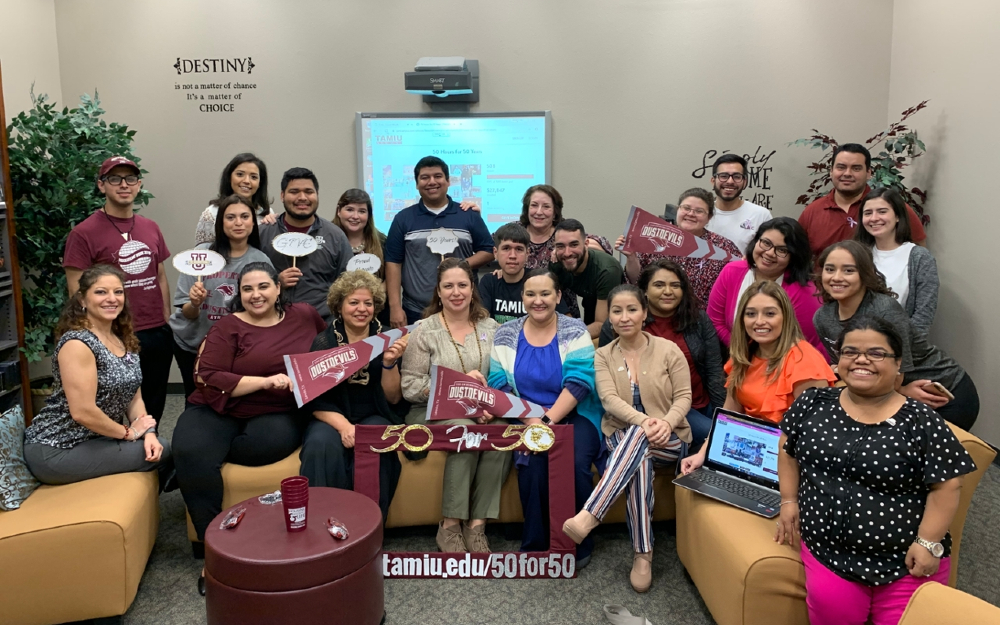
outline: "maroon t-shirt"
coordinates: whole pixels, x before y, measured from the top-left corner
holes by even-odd
[[[644,329],[652,335],[672,341],[681,349],[689,366],[692,392],[692,407],[696,409],[705,408],[709,402],[709,398],[682,333],[676,331],[673,326],[672,319],[653,316],[653,321]]]
[[[134,330],[140,331],[165,325],[164,304],[158,278],[158,267],[171,255],[162,234],[155,222],[139,215],[134,216],[134,221],[110,216],[98,210],[71,230],[66,241],[62,267],[85,270],[95,264],[103,263],[119,267],[126,275],[125,289],[133,320]],[[127,242],[121,235],[128,232]]]
[[[209,406],[221,414],[243,418],[272,413],[286,413],[295,410],[296,405],[292,389],[276,389],[262,390],[235,398],[230,395],[244,376],[266,377],[286,372],[283,355],[309,352],[315,337],[327,327],[323,319],[309,304],[293,304],[288,306],[282,319],[275,326],[263,327],[255,326],[239,319],[236,315],[229,315],[219,320],[207,334],[198,367],[198,376],[204,381],[189,398],[190,403]]]

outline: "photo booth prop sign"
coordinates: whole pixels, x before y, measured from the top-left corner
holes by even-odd
[[[348,261],[347,268],[348,271],[362,270],[375,275],[381,267],[381,261],[377,255],[366,253],[362,253],[354,256]]]
[[[727,251],[716,247],[710,242],[685,231],[636,206],[632,206],[625,225],[623,251],[682,257],[699,258],[728,261],[738,259]]]
[[[548,452],[550,552],[445,553],[437,552],[383,552],[382,557],[383,574],[386,578],[465,579],[548,578],[574,578],[576,573],[575,544],[561,529],[564,522],[575,514],[573,425],[539,426],[532,427],[544,428],[551,443]],[[416,424],[387,426],[357,425],[355,431],[355,491],[365,495],[378,503],[380,453],[396,453],[402,448],[412,451],[478,452],[483,451],[531,451],[529,443],[532,428],[522,425],[430,425]]]
[[[484,386],[474,378],[449,368],[432,365],[430,371],[430,389],[427,408],[426,421],[476,418],[482,416],[484,410],[496,417],[507,419],[541,418],[545,413],[545,409],[541,406],[495,389]]]
[[[278,235],[273,239],[271,244],[274,250],[282,254],[293,258],[292,266],[295,267],[297,258],[308,255],[314,252],[318,249],[318,244],[315,238],[305,233],[290,232]]]
[[[192,249],[176,253],[172,259],[172,264],[180,273],[197,277],[197,282],[202,282],[202,278],[222,271],[226,265],[226,260],[221,254],[207,249]]]
[[[387,331],[356,342],[323,351],[288,355],[283,356],[287,373],[292,382],[292,387],[296,402],[299,408],[340,383],[370,363],[389,348],[394,342],[414,329],[417,324],[412,324],[404,327]]]

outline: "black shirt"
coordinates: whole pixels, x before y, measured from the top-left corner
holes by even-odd
[[[812,554],[828,568],[847,580],[874,586],[888,584],[909,574],[904,557],[917,534],[931,485],[975,471],[974,462],[943,419],[927,405],[908,398],[895,416],[872,426],[854,421],[840,405],[841,388],[808,389],[792,404],[780,425],[787,438],[784,450],[798,461],[800,468],[799,496],[801,536]],[[942,541],[946,556],[950,555],[951,537],[947,534]]]
[[[520,318],[526,315],[523,305],[522,298],[523,287],[527,277],[527,271],[517,283],[507,283],[503,277],[496,277],[491,271],[482,277],[479,284],[479,292],[482,303],[494,320],[501,324]],[[556,312],[563,314],[568,314],[568,307],[562,299],[556,306]]]

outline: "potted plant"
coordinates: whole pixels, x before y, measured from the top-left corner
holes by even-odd
[[[7,127],[13,208],[17,227],[17,252],[22,274],[22,295],[25,323],[25,356],[30,363],[37,363],[47,357],[53,349],[54,329],[67,298],[66,277],[61,263],[66,238],[72,228],[102,206],[105,200],[96,188],[96,174],[101,163],[110,156],[123,155],[138,163],[131,146],[135,132],[124,125],[104,120],[97,92],[92,96],[84,94],[78,107],[57,109],[44,93],[36,97],[32,89],[32,107],[16,116]],[[136,210],[154,197],[143,189],[135,200]]]
[[[873,187],[892,187],[899,191],[905,200],[917,213],[925,225],[930,224],[930,218],[926,213],[923,205],[927,200],[927,192],[917,187],[910,187],[904,180],[901,170],[911,164],[913,160],[924,154],[926,149],[916,132],[903,124],[906,120],[927,106],[926,100],[902,112],[900,120],[892,123],[888,128],[868,139],[864,144],[872,154],[872,176],[871,183]],[[814,134],[807,138],[799,139],[788,144],[821,149],[824,153],[823,158],[809,165],[810,175],[816,177],[810,184],[806,193],[797,198],[796,204],[806,205],[828,193],[831,182],[830,174],[833,158],[833,149],[840,143],[835,139],[812,128]]]

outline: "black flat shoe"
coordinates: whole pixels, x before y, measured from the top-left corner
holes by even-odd
[[[200,595],[204,597],[206,594],[206,579],[203,573],[199,578],[198,583],[198,591]]]

